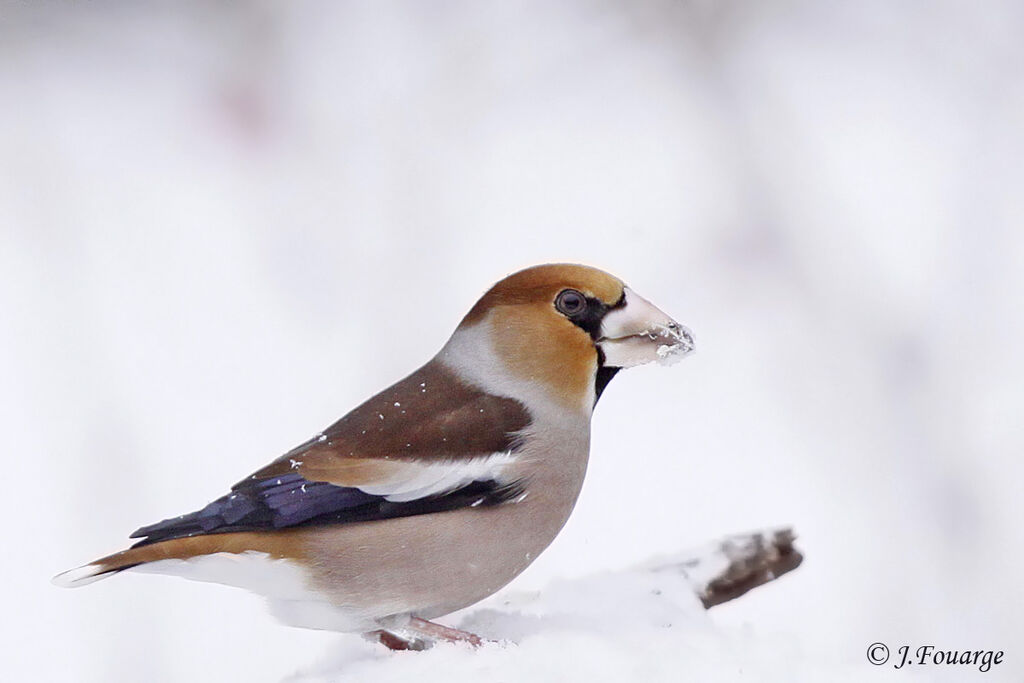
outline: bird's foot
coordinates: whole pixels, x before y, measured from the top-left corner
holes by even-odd
[[[372,642],[378,642],[393,651],[422,651],[432,647],[433,642],[413,637],[406,637],[384,629],[369,632],[363,635]]]
[[[439,641],[454,643],[466,643],[474,647],[479,647],[486,643],[495,641],[486,640],[473,633],[450,627],[416,617],[409,617],[408,621],[398,628],[377,630],[364,634],[369,640],[380,643],[389,649],[396,651],[408,650],[413,651],[422,651],[430,648]]]
[[[416,617],[411,617],[407,627],[411,631],[432,640],[456,643],[467,643],[474,647],[479,647],[488,641],[473,633],[450,627]]]

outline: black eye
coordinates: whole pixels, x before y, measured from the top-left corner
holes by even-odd
[[[586,299],[583,294],[575,290],[567,289],[559,293],[555,301],[556,308],[562,313],[568,316],[573,316],[579,314],[585,309],[587,304]]]

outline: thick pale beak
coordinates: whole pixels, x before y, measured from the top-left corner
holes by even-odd
[[[649,302],[626,287],[624,305],[608,312],[602,321],[600,338],[597,343],[604,355],[605,366],[625,368],[656,361],[666,364],[676,362],[694,350],[693,335],[689,330],[673,320]]]

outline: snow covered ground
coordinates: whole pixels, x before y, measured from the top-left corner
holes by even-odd
[[[4,680],[147,681],[214,680],[751,680],[1021,680],[1024,676],[1024,530],[1019,515],[1024,447],[1024,230],[1024,13],[1016,2],[698,2],[339,3],[302,0],[288,3],[6,3],[0,9],[0,443],[5,459]],[[574,516],[551,548],[502,594],[449,620],[520,645],[390,654],[352,637],[279,627],[253,596],[221,587],[137,574],[68,592],[49,585],[51,575],[122,546],[135,527],[196,508],[433,355],[477,296],[496,279],[524,265],[559,260],[587,262],[617,274],[695,332],[698,352],[675,367],[642,367],[617,376],[596,410],[590,473]],[[630,567],[734,531],[792,523],[807,560],[794,573],[706,614],[675,584],[656,596]],[[873,642],[1007,651],[994,670],[873,667],[864,653]]]

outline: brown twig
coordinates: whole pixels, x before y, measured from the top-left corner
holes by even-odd
[[[791,528],[780,528],[766,531],[732,535],[700,551],[690,558],[657,567],[659,571],[681,569],[690,581],[706,609],[737,598],[751,590],[796,569],[802,562],[803,556],[794,546],[795,535]]]

